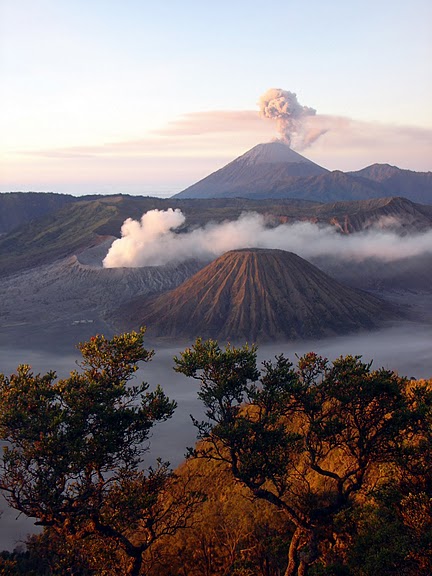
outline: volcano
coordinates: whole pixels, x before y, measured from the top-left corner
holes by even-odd
[[[258,342],[331,336],[362,330],[370,330],[376,328],[384,322],[399,316],[392,306],[368,294],[340,284],[311,264],[293,253],[271,249],[245,249],[228,252],[204,268],[175,289],[162,295],[135,301],[133,305],[122,309],[118,316],[128,328],[147,325],[149,336],[176,339],[194,338],[199,336],[237,342],[246,340]]]
[[[276,141],[258,145],[222,168],[177,194],[173,198],[185,199],[208,198],[291,199],[299,199],[324,203],[399,196],[405,197],[414,202],[432,204],[432,172],[420,173],[400,169],[393,166],[376,164],[355,172],[329,171],[296,152],[281,141]]]
[[[174,198],[197,198],[230,197],[260,194],[264,191],[277,187],[281,184],[303,178],[324,174],[328,171],[305,157],[299,154],[282,142],[276,141],[257,145],[253,148],[227,165],[174,196]]]

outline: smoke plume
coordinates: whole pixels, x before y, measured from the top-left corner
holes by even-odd
[[[152,210],[144,214],[140,221],[126,220],[122,227],[122,237],[114,242],[104,260],[104,267],[132,267],[155,266],[195,259],[209,261],[230,250],[244,248],[276,248],[291,251],[305,258],[310,258],[329,255],[340,259],[361,261],[370,258],[386,261],[392,261],[424,254],[432,254],[432,231],[403,237],[388,228],[384,221],[378,223],[375,228],[346,236],[339,233],[331,226],[320,226],[307,222],[298,222],[270,227],[264,216],[253,212],[245,212],[237,220],[214,223],[182,233],[174,232],[187,220],[179,209],[169,209],[165,211]]]
[[[264,118],[276,120],[278,130],[281,140],[285,142],[288,146],[301,150],[305,149],[318,139],[327,129],[316,124],[312,126],[307,122],[308,118],[316,115],[316,110],[306,106],[302,106],[298,101],[295,93],[281,89],[272,88],[262,95],[259,102],[260,108],[260,115]]]
[[[149,265],[160,265],[175,261],[187,260],[187,256],[183,257],[178,254],[172,258],[173,254],[168,253],[170,247],[174,244],[175,237],[171,230],[179,228],[185,221],[185,217],[179,209],[174,210],[170,208],[166,211],[154,209],[144,213],[139,222],[130,218],[126,219],[121,228],[121,238],[114,241],[104,261],[104,267],[110,268],[121,267],[139,267]],[[164,253],[165,249],[169,249]]]

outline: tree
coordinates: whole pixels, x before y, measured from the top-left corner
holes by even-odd
[[[161,462],[146,473],[141,469],[150,431],[155,424],[171,417],[175,408],[175,402],[170,401],[159,387],[149,392],[147,383],[137,384],[130,382],[140,362],[148,362],[154,354],[143,347],[144,328],[139,333],[133,332],[116,336],[110,340],[99,334],[79,346],[83,359],[78,370],[72,371],[67,379],[57,379],[54,371],[43,375],[33,373],[28,365],[21,365],[10,378],[0,374],[0,438],[5,444],[0,470],[0,486],[9,504],[70,543],[85,541],[88,548],[101,542],[110,543],[125,565],[123,574],[139,575],[143,552],[163,534],[168,534],[185,525],[189,511],[197,500],[196,496],[183,492],[175,502],[166,495],[170,486],[176,483],[176,478],[169,468],[169,464]]]
[[[219,460],[226,463],[235,477],[247,487],[256,498],[263,499],[277,507],[292,523],[294,531],[289,548],[286,576],[304,575],[312,565],[322,561],[330,548],[338,545],[335,519],[337,515],[354,507],[368,491],[388,480],[393,473],[407,437],[412,434],[420,412],[413,409],[406,395],[407,381],[388,369],[374,370],[358,356],[340,357],[332,363],[312,352],[298,359],[297,368],[281,354],[272,362],[264,362],[261,374],[257,368],[255,346],[236,348],[228,345],[223,351],[215,341],[199,339],[175,359],[175,370],[202,382],[199,396],[206,408],[206,421],[194,421],[201,441],[191,453],[194,457]]]

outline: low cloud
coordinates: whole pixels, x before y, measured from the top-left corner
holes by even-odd
[[[228,162],[258,143],[269,141],[277,135],[276,124],[262,118],[253,110],[237,111],[227,110],[192,113],[185,115],[140,139],[126,141],[108,142],[103,144],[49,149],[22,151],[16,155],[30,157],[94,162],[98,160],[111,162],[115,159],[132,159],[161,158],[168,164],[164,172],[169,172],[169,163],[181,158],[218,158]],[[318,114],[305,116],[302,120],[302,132],[292,137],[292,149],[304,150],[306,135],[308,144],[306,156],[329,169],[356,170],[374,163],[388,163],[412,170],[431,170],[430,153],[432,145],[432,128],[415,126],[395,125],[361,121],[346,117]],[[105,164],[105,169],[110,171],[109,165]],[[191,174],[190,183],[195,180]]]
[[[431,170],[430,151],[432,147],[432,129],[428,127],[386,124],[377,122],[366,122],[344,117],[317,114],[316,116],[308,117],[305,122],[307,131],[323,135],[307,150],[307,156],[326,167],[330,169],[355,170],[376,163],[388,163],[406,169],[426,171]]]
[[[307,222],[300,222],[271,226],[264,216],[251,212],[244,213],[237,220],[214,223],[185,232],[175,232],[187,222],[184,214],[178,209],[152,210],[144,214],[139,222],[128,218],[121,228],[122,237],[113,243],[104,261],[105,268],[155,266],[192,259],[211,260],[230,250],[245,248],[276,248],[293,252],[305,258],[310,258],[329,255],[342,259],[359,261],[371,258],[387,261],[391,261],[423,254],[432,253],[432,231],[408,236],[400,236],[387,227],[394,227],[394,222],[379,221],[378,225],[363,232],[347,236],[339,233],[332,226],[320,226]]]
[[[180,135],[185,136],[200,135],[212,133],[252,132],[256,135],[260,134],[265,138],[270,138],[273,134],[273,128],[261,117],[253,110],[222,110],[218,111],[209,111],[192,113],[186,114],[179,118],[171,122],[165,127],[152,133],[164,136],[176,136]]]

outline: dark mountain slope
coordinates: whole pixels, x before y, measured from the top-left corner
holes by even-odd
[[[362,178],[357,178],[340,171],[334,171],[315,176],[282,182],[276,185],[272,188],[265,189],[257,195],[257,197],[280,198],[299,198],[326,203],[344,200],[351,201],[381,197],[386,195],[383,191],[382,186],[378,183]]]
[[[135,301],[131,307],[124,307],[116,316],[122,325],[130,326],[147,325],[150,335],[175,339],[181,338],[208,337],[226,340],[272,341],[286,339],[321,337],[377,327],[384,321],[398,316],[392,307],[373,297],[340,284],[303,259],[292,253],[279,250],[254,249],[227,252],[177,288],[161,296]]]
[[[0,239],[0,273],[5,274],[47,263],[59,258],[73,254],[90,245],[100,241],[100,237],[97,233],[100,227],[112,218],[115,213],[114,207],[99,201],[91,202],[81,201],[35,221],[31,222]]]
[[[28,192],[12,192],[10,193],[0,193],[0,234],[6,233],[26,223],[39,218],[47,214],[54,212],[67,205],[80,200],[73,196],[63,194]]]

